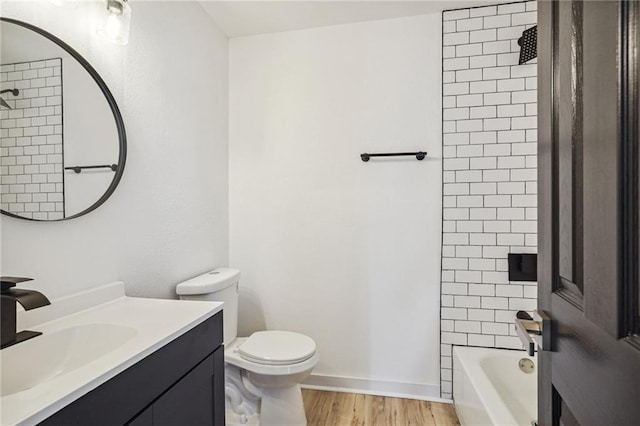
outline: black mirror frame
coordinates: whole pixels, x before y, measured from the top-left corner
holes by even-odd
[[[73,219],[86,214],[100,207],[114,192],[122,177],[125,166],[126,160],[127,143],[124,123],[122,116],[115,100],[112,94],[104,81],[90,63],[68,44],[52,34],[36,26],[11,18],[0,17],[0,22],[5,22],[21,26],[37,33],[52,41],[63,49],[81,64],[94,80],[102,92],[106,99],[112,112],[116,125],[119,141],[118,166],[113,179],[110,185],[102,196],[93,204],[86,209],[74,215],[60,219],[46,220],[28,218],[17,215],[0,209],[0,213],[4,215],[24,220],[39,222],[58,222]]]

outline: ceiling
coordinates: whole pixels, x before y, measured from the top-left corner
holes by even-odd
[[[451,0],[445,1],[435,0],[395,1],[359,0],[351,1],[322,0],[300,1],[295,0],[273,1],[266,0],[254,1],[237,0],[217,1],[200,0],[200,4],[229,38],[334,25],[404,17],[432,13],[439,13],[443,10],[504,3],[509,0],[496,1],[492,0]]]

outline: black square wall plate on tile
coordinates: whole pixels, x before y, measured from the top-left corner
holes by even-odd
[[[508,277],[509,281],[537,281],[537,254],[520,254],[508,253]]]

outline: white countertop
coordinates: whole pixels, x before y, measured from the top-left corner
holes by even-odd
[[[39,338],[74,327],[93,326],[112,327],[127,327],[128,333],[124,343],[112,349],[102,350],[96,358],[73,370],[57,375],[31,388],[4,396],[0,398],[0,413],[1,425],[34,425],[110,379],[155,351],[222,310],[222,303],[214,302],[135,298],[125,296],[123,283],[115,283],[55,301],[49,306],[18,314],[18,331],[26,329],[43,332],[43,335],[4,349],[0,353],[0,364],[4,356],[9,358],[12,350],[26,351],[30,344],[36,349]],[[38,356],[46,361],[46,353]],[[30,365],[24,365],[24,369],[29,369]]]

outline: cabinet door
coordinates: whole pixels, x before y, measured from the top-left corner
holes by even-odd
[[[214,425],[214,372],[215,366],[214,353],[199,364],[165,393],[152,405],[154,426],[178,426],[182,425],[197,426],[209,426]]]
[[[149,407],[128,423],[127,422],[127,426],[153,426],[153,418],[152,407]]]

